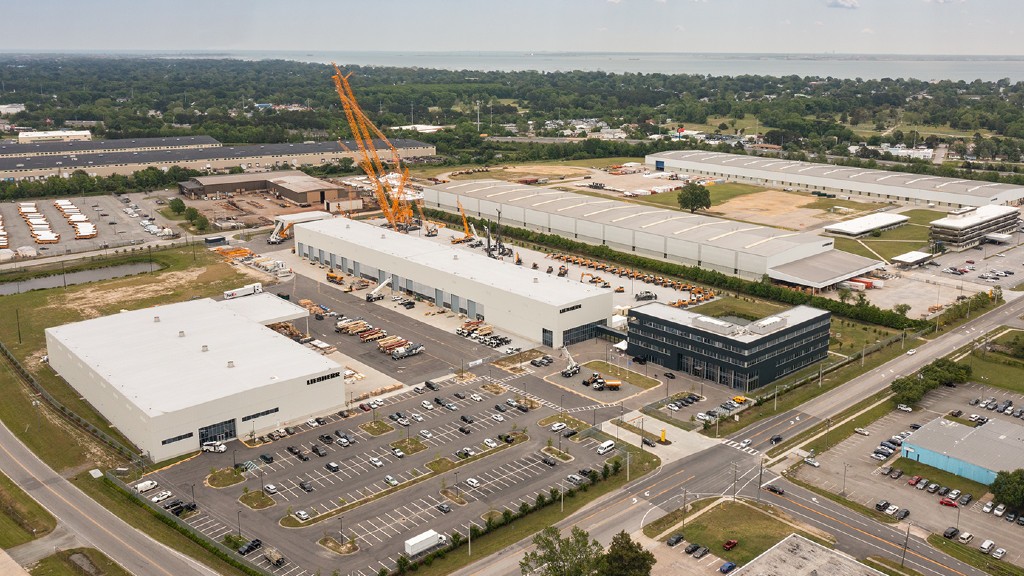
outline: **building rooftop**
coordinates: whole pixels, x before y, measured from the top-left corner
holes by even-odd
[[[882,267],[883,262],[840,250],[831,251],[814,255],[770,268],[767,273],[773,279],[815,288],[822,288]]]
[[[366,247],[448,274],[490,286],[499,291],[512,293],[554,306],[574,303],[590,297],[610,293],[611,289],[603,289],[574,279],[547,274],[542,270],[533,270],[526,266],[515,266],[511,259],[500,261],[474,251],[420,237],[415,234],[402,234],[389,229],[345,218],[332,219],[296,224],[296,228],[312,231]]]
[[[51,155],[66,154],[70,155],[81,154],[90,154],[100,151],[108,151],[129,150],[147,148],[172,148],[186,146],[196,146],[219,147],[220,142],[209,136],[183,136],[181,137],[145,138],[81,141],[61,142],[46,142],[15,144],[0,144],[0,157],[32,155],[40,154]]]
[[[876,213],[826,226],[824,229],[828,232],[847,235],[860,235],[865,234],[877,229],[888,227],[907,222],[911,218],[899,214],[885,213]]]
[[[674,160],[696,162],[707,166],[706,170],[712,170],[716,167],[756,171],[758,176],[778,181],[787,181],[786,175],[802,178],[803,182],[810,178],[827,181],[827,186],[838,189],[861,189],[866,186],[880,185],[911,190],[922,193],[919,197],[957,204],[964,204],[964,196],[973,197],[975,202],[1000,204],[1017,200],[1024,196],[1024,186],[950,178],[874,169],[841,166],[783,159],[702,151],[680,150],[657,153],[647,156],[646,163],[653,165],[656,160]]]
[[[912,251],[893,257],[891,260],[892,262],[910,265],[913,265],[930,259],[934,256],[929,253],[917,251]]]
[[[790,249],[827,243],[831,246],[832,240],[813,233],[795,232],[766,226],[626,202],[611,197],[603,198],[494,180],[473,180],[452,182],[431,187],[449,193],[512,206],[517,206],[549,214],[553,217],[567,217],[632,230],[666,238],[717,246],[738,252],[763,256],[775,256]]]
[[[308,310],[289,301],[267,292],[226,300],[220,303],[223,307],[253,322],[265,325],[306,318],[310,315]]]
[[[1016,423],[999,419],[992,419],[983,426],[977,427],[966,426],[940,417],[928,422],[905,441],[903,449],[918,447],[990,470],[1012,470],[1024,468],[1024,426]]]
[[[269,172],[217,175],[193,177],[192,180],[203,186],[246,183],[260,181],[267,181],[292,191],[299,192],[317,191],[329,188],[333,189],[339,186],[306,174],[298,170],[283,170]]]
[[[227,305],[210,299],[201,299],[120,313],[46,329],[47,333],[61,342],[91,366],[129,401],[150,416],[155,417],[286,380],[324,374],[341,368],[338,364],[247,317],[239,309],[247,309],[250,315],[261,316],[257,308],[270,305],[258,300]]]
[[[931,222],[931,226],[943,228],[961,230],[987,223],[1014,213],[1019,214],[1019,209],[1011,206],[988,205],[975,208],[964,208],[951,213],[945,217]]]
[[[737,569],[735,575],[743,576],[883,576],[883,573],[860,563],[854,558],[842,552],[825,547],[797,534],[791,534],[743,566]]]
[[[43,156],[10,156],[0,157],[0,171],[61,168],[67,170],[83,169],[87,171],[93,166],[148,163],[169,166],[186,161],[219,160],[236,160],[240,162],[250,158],[265,156],[278,157],[285,160],[298,155],[325,154],[349,153],[358,149],[355,141],[345,141],[346,149],[336,141],[317,143],[294,143],[211,147],[187,149],[170,149],[143,151],[99,152],[89,154],[65,153]],[[409,139],[396,139],[391,141],[397,150],[432,146],[428,144]]]
[[[755,321],[745,325],[736,324],[722,319],[699,314],[699,307],[689,310],[674,307],[658,302],[650,302],[633,308],[630,312],[639,312],[668,322],[718,334],[743,343],[752,343],[773,333],[787,326],[796,325],[823,316],[827,316],[829,312],[802,305]]]

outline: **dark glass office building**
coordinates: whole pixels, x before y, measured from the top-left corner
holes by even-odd
[[[628,354],[645,357],[668,368],[725,385],[737,390],[750,391],[768,384],[788,374],[825,359],[828,353],[831,313],[803,305],[744,325],[740,320],[733,321],[712,317],[654,302],[631,309],[629,315]]]

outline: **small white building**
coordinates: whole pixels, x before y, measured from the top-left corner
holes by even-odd
[[[40,131],[36,132],[20,132],[18,135],[18,144],[45,142],[60,142],[83,141],[89,141],[92,137],[91,132],[87,131]]]
[[[528,263],[518,267],[511,260],[498,261],[471,249],[454,246],[344,218],[296,224],[293,228],[297,254],[357,276],[388,283],[391,289],[418,295],[440,307],[463,313],[473,320],[480,317],[499,329],[556,348],[594,337],[598,325],[606,325],[612,313],[613,299],[612,291],[573,279],[547,274],[544,269],[532,270]]]
[[[345,401],[343,368],[320,354],[266,327],[265,324],[307,317],[307,310],[267,293],[221,302],[203,299],[126,312],[45,329],[49,365],[152,461],[160,461],[198,450],[204,442],[256,435],[341,407]]]
[[[877,230],[881,231],[891,229],[906,224],[911,218],[899,214],[885,213],[876,213],[826,226],[825,231],[833,234],[846,236],[859,237]]]

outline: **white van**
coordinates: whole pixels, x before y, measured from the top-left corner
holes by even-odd
[[[158,482],[151,480],[147,480],[135,485],[134,490],[139,493],[143,493],[154,489],[158,487]]]
[[[202,449],[203,452],[211,452],[222,453],[226,451],[226,446],[222,442],[216,441],[203,442]]]
[[[597,454],[603,455],[611,451],[615,448],[615,441],[609,440],[603,443],[599,446],[597,450]]]
[[[985,540],[979,548],[980,551],[984,554],[989,554],[993,549],[995,545],[992,540]]]

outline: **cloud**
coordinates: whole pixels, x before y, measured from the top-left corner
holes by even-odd
[[[620,0],[607,0],[608,3],[618,4],[622,1]]]
[[[851,9],[855,9],[859,8],[859,0],[828,0],[828,7],[836,8]]]
[[[819,27],[824,25],[824,22],[823,22],[819,20],[814,22],[815,26],[817,26]]]
[[[865,28],[861,30],[861,33],[867,35],[873,35],[875,31],[871,28]]]
[[[922,0],[926,3],[935,4],[953,4],[964,3],[965,0]]]

